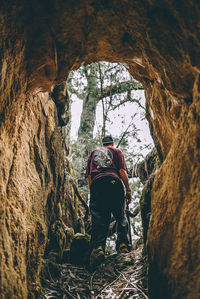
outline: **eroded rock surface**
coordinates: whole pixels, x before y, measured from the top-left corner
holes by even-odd
[[[200,270],[199,234],[200,230],[199,212],[200,174],[200,140],[199,136],[200,122],[199,85],[200,62],[199,58],[200,40],[200,4],[196,1],[158,1],[154,0],[140,1],[123,0],[109,1],[88,0],[72,1],[23,1],[2,1],[0,10],[1,58],[0,110],[1,200],[0,250],[1,256],[1,293],[3,298],[26,298],[28,293],[27,288],[31,291],[33,282],[37,283],[41,257],[43,253],[50,219],[56,218],[57,203],[61,197],[64,178],[63,157],[63,143],[58,125],[54,102],[46,100],[38,91],[50,91],[53,85],[62,82],[66,79],[69,70],[78,68],[81,64],[102,60],[125,63],[131,74],[145,85],[147,103],[147,114],[158,151],[163,160],[162,165],[157,173],[153,184],[151,198],[151,215],[148,236],[148,247],[150,262],[150,292],[152,298],[199,298]],[[73,205],[69,205],[67,216],[73,215]]]
[[[39,283],[38,276],[40,269],[41,258],[45,249],[49,227],[60,216],[60,211],[59,202],[63,201],[64,194],[63,190],[67,187],[68,198],[65,198],[69,205],[74,206],[74,199],[72,190],[67,185],[65,173],[65,154],[62,144],[62,135],[60,130],[57,125],[57,112],[54,102],[49,98],[48,93],[44,94],[41,93],[34,96],[30,96],[25,99],[18,99],[17,103],[13,102],[11,112],[7,114],[7,118],[5,122],[1,124],[1,152],[2,156],[1,165],[1,246],[1,290],[2,298],[27,298],[27,284],[29,289],[29,294],[35,295],[32,292]],[[74,226],[76,214],[74,207],[74,216],[72,209],[65,217],[69,225]],[[11,118],[9,122],[9,115]]]

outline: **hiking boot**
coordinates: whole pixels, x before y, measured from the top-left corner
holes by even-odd
[[[128,247],[125,243],[121,243],[117,251],[119,252],[117,253],[129,253],[129,251]]]
[[[98,246],[98,247],[92,250],[90,257],[90,264],[89,264],[91,268],[95,268],[96,267],[104,261],[105,257],[105,256],[102,246]]]

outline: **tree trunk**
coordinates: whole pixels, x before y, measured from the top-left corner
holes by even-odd
[[[97,99],[94,95],[89,93],[83,101],[83,105],[81,117],[80,126],[78,132],[78,141],[81,139],[92,139],[93,137],[93,132],[95,124],[96,111],[97,103],[98,103]]]
[[[83,101],[83,105],[81,117],[80,126],[78,132],[78,141],[80,141],[84,139],[91,139],[93,138],[93,134],[95,123],[96,113],[96,109],[98,102],[98,98],[97,93],[98,89],[97,76],[97,64],[92,64],[94,65],[84,67],[84,71],[88,82],[87,87],[87,94]]]

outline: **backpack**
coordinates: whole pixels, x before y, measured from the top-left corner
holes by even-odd
[[[105,147],[98,147],[94,152],[92,162],[95,166],[96,164],[97,169],[99,169],[103,168],[104,169],[108,167],[111,167],[112,165],[113,156],[112,151]]]

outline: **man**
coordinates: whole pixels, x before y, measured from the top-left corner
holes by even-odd
[[[94,150],[89,156],[87,166],[86,172],[90,189],[90,208],[92,219],[92,224],[91,243],[92,251],[90,257],[90,266],[92,267],[97,265],[103,261],[105,257],[104,255],[107,236],[112,213],[117,223],[117,233],[116,250],[119,252],[125,253],[129,252],[130,247],[129,226],[125,211],[126,199],[128,205],[131,201],[131,191],[129,185],[125,162],[123,154],[121,150],[114,147],[114,144],[112,136],[105,136],[102,140],[103,147],[100,147]]]

